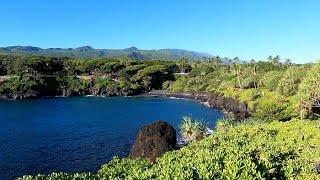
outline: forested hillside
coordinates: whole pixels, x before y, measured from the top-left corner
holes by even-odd
[[[19,55],[36,55],[54,57],[63,57],[86,58],[95,58],[116,57],[127,58],[133,60],[177,60],[184,57],[190,60],[202,59],[204,57],[211,57],[211,55],[206,53],[200,53],[198,52],[179,49],[170,49],[148,50],[141,50],[135,47],[128,48],[124,49],[96,49],[90,46],[86,46],[75,48],[51,48],[43,49],[38,47],[28,46],[10,46],[8,47],[0,47],[0,54]]]

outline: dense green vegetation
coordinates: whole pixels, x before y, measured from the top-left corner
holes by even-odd
[[[320,150],[320,130],[316,123],[311,121],[292,120],[288,122],[259,123],[250,121],[245,123],[236,125],[231,123],[220,122],[220,127],[223,123],[224,128],[219,128],[217,132],[210,136],[198,142],[193,142],[179,150],[170,152],[159,158],[154,164],[142,159],[114,159],[100,169],[97,174],[81,173],[83,174],[73,174],[55,173],[47,175],[29,176],[25,176],[21,179],[125,179],[274,179],[316,179],[320,178],[315,169],[319,164]]]
[[[161,89],[163,81],[170,81],[174,80],[173,72],[178,72],[178,66],[175,62],[161,61],[157,61],[139,62],[121,58],[87,59],[58,58],[52,57],[30,56],[12,56],[2,55],[0,58],[0,75],[12,78],[10,78],[0,84],[0,94],[8,98],[22,98],[32,96],[46,96],[69,95],[84,95],[88,94],[99,95],[132,95],[147,91],[151,89]]]
[[[228,97],[232,97],[238,99],[247,104],[253,118],[268,121],[278,120],[281,121],[287,121],[294,117],[309,118],[317,118],[317,112],[319,108],[319,94],[318,90],[320,79],[320,67],[318,63],[314,64],[294,65],[289,62],[281,63],[279,57],[272,58],[268,61],[263,61],[257,62],[253,61],[249,63],[231,63],[227,65],[216,61],[212,61],[207,63],[193,64],[193,68],[187,76],[182,76],[169,86],[168,89],[175,92],[216,92]]]
[[[120,159],[116,158],[105,165],[96,173],[67,174],[63,173],[55,173],[47,175],[26,176],[22,179],[174,179],[249,179],[320,179],[316,169],[320,170],[320,131],[319,127],[320,105],[320,63],[297,65],[293,64],[287,59],[283,63],[279,57],[269,57],[267,61],[240,62],[237,58],[227,61],[218,57],[204,59],[202,62],[198,61],[188,62],[186,58],[178,61],[136,61],[126,58],[81,59],[31,56],[12,56],[2,55],[0,59],[0,76],[6,79],[0,81],[0,94],[6,98],[14,98],[16,94],[33,94],[33,96],[54,95],[124,95],[137,94],[155,89],[162,89],[174,92],[213,92],[239,100],[247,105],[251,115],[250,119],[236,125],[232,120],[224,120],[217,123],[216,132],[208,137],[203,136],[204,125],[186,118],[181,125],[182,134],[190,143],[181,149],[167,153],[153,164],[143,159]],[[23,96],[17,98],[29,98]]]

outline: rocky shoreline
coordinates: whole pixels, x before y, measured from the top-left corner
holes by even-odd
[[[161,97],[172,98],[180,98],[196,100],[197,101],[208,107],[212,108],[216,108],[222,111],[229,116],[232,117],[237,120],[242,120],[248,118],[250,115],[247,105],[236,99],[235,99],[228,97],[224,97],[223,95],[216,93],[177,93],[169,92],[161,90],[153,90],[141,96]]]
[[[85,91],[81,91],[77,92],[68,90],[64,90],[57,92],[49,93],[43,93],[30,90],[26,92],[17,94],[13,93],[4,94],[0,95],[0,99],[15,100],[28,99],[32,99],[44,97],[61,97],[84,96],[102,96],[106,97],[113,96],[143,96],[154,97],[177,98],[191,99],[197,101],[208,107],[216,108],[224,112],[224,113],[237,120],[247,119],[250,115],[247,105],[239,101],[239,100],[228,97],[224,97],[223,95],[216,93],[178,93],[168,92],[164,90],[153,90],[149,92],[143,93],[144,92],[138,93],[134,93],[130,91],[126,92],[119,90],[109,90],[105,89],[95,90],[90,88]]]
[[[53,97],[51,98],[58,97],[67,97],[88,96],[102,96],[106,97],[113,96],[131,96],[136,95],[141,93],[134,92],[130,90],[126,90],[126,91],[119,89],[107,89],[105,88],[95,89],[91,87],[83,90],[73,91],[75,90],[63,89],[59,90],[50,92],[45,92],[32,90],[28,90],[24,92],[14,93],[10,92],[8,93],[0,94],[0,99],[9,100],[16,100],[31,99],[35,99],[45,97]]]

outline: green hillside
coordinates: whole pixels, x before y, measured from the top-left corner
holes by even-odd
[[[133,47],[125,49],[95,49],[89,46],[85,46],[76,48],[51,48],[43,49],[38,47],[26,46],[11,46],[7,47],[0,47],[0,53],[4,54],[25,55],[36,55],[56,57],[63,57],[86,58],[92,58],[115,57],[120,57],[127,58],[135,60],[174,60],[181,59],[182,57],[186,58],[190,60],[197,60],[201,59],[205,57],[209,57],[212,55],[205,53],[200,53],[198,52],[179,49],[170,49],[148,50],[141,50],[137,48]]]

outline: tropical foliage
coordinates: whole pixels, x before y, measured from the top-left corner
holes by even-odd
[[[186,143],[188,143],[194,140],[198,140],[202,139],[205,135],[206,131],[206,128],[203,122],[195,120],[194,120],[189,116],[184,116],[182,122],[180,126],[181,132],[181,134],[184,139]]]
[[[188,75],[178,77],[167,89],[174,92],[216,92],[228,97],[238,99],[247,105],[253,118],[262,119],[265,121],[271,121],[275,120],[286,121],[296,117],[306,118],[311,116],[316,117],[320,112],[319,93],[317,92],[319,85],[319,63],[314,64],[294,65],[288,60],[281,62],[280,56],[269,57],[267,61],[256,61],[237,63],[236,62],[227,64],[222,62],[210,63],[201,63],[194,66]]]
[[[107,58],[103,59],[90,59],[90,60],[53,57],[29,56],[16,56],[0,55],[0,96],[2,95],[18,93],[11,96],[19,96],[27,92],[32,91],[42,96],[52,96],[63,95],[64,92],[81,95],[95,93],[95,95],[133,95],[153,89],[161,89],[164,81],[174,81],[173,73],[178,72],[178,67],[175,62],[157,61],[140,62],[129,60]],[[1,76],[5,76],[6,80],[2,82]]]
[[[320,105],[320,88],[319,90],[320,84],[320,63],[318,63],[313,66],[307,74],[305,78],[304,78],[299,86],[297,97],[298,101],[297,106],[297,110],[301,117],[302,118],[303,118],[309,115],[313,115],[319,117],[320,117],[319,113]]]
[[[125,58],[81,59],[31,56],[13,56],[1,55],[0,60],[0,75],[4,80],[0,79],[0,96],[14,93],[21,94],[29,93],[47,95],[52,95],[64,93],[83,95],[89,92],[98,95],[120,95],[137,94],[155,89],[162,89],[174,92],[215,92],[225,96],[235,98],[246,104],[251,114],[251,119],[238,124],[230,119],[219,121],[216,126],[216,132],[208,137],[204,136],[204,125],[185,116],[181,125],[182,136],[187,140],[188,145],[178,150],[167,153],[152,164],[142,159],[121,159],[115,158],[104,166],[96,173],[53,173],[48,175],[26,176],[20,179],[319,179],[320,163],[320,132],[319,128],[320,102],[320,63],[297,65],[293,64],[288,60],[282,61],[279,56],[274,57],[270,56],[267,61],[259,61],[241,62],[237,57],[232,60],[218,57],[206,58],[201,62],[197,60],[191,63],[184,59],[176,62],[168,61],[151,61],[143,62]]]
[[[202,140],[193,142],[179,150],[170,152],[159,158],[154,164],[142,159],[120,159],[116,158],[105,165],[95,174],[84,173],[78,174],[53,173],[48,175],[26,176],[20,178],[26,180],[39,179],[319,179],[320,177],[316,170],[319,165],[320,155],[320,129],[316,126],[316,122],[302,120],[293,120],[288,122],[279,122],[265,123],[249,122],[237,125],[231,124],[222,131],[218,130],[217,132]]]

